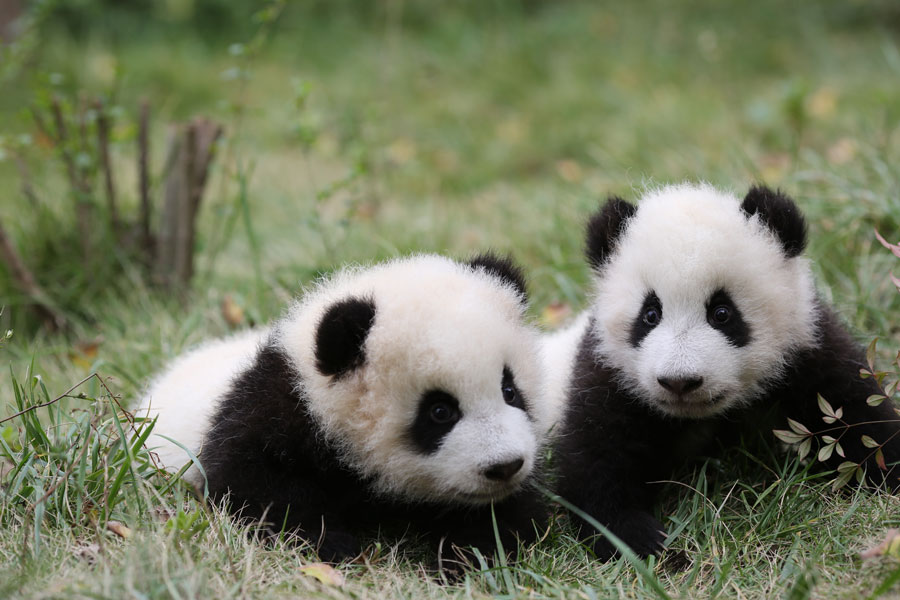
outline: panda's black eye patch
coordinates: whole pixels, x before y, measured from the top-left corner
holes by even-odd
[[[630,344],[634,347],[638,347],[644,338],[661,322],[663,315],[662,304],[656,293],[652,291],[647,294],[636,318],[632,324],[629,338]]]
[[[426,454],[434,453],[440,446],[443,439],[453,428],[462,416],[457,399],[453,395],[441,390],[432,390],[425,393],[420,400],[416,416],[410,427],[408,434],[409,440],[416,449]]]
[[[731,344],[737,347],[742,347],[748,344],[750,340],[750,328],[743,319],[740,312],[725,290],[719,288],[710,298],[706,306],[707,320],[710,326],[719,331],[728,339]]]
[[[508,367],[504,367],[501,388],[504,400],[508,405],[522,410],[527,412],[527,410],[521,393],[515,384],[513,375],[511,371]]]

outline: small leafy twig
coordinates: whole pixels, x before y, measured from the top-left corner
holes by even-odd
[[[58,402],[69,395],[73,391],[91,379],[95,377],[102,382],[102,378],[96,373],[92,373],[72,386],[67,390],[53,399],[42,403],[30,406],[6,418],[0,419],[0,424],[4,423],[44,407],[50,406]]]

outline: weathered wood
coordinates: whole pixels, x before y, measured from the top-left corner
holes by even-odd
[[[194,269],[193,263],[196,234],[196,221],[216,143],[222,132],[221,126],[207,119],[195,119],[184,126],[175,128],[170,138],[166,175],[164,207],[159,229],[156,270],[157,280],[165,285],[186,288],[192,278]]]
[[[197,153],[197,129],[195,123],[191,122],[185,126],[183,143],[179,167],[183,170],[177,208],[177,218],[176,222],[173,272],[173,279],[180,286],[185,286],[190,280],[192,273],[192,269],[194,230],[194,215],[193,204],[195,183],[194,178]]]
[[[149,104],[146,100],[141,103],[139,119],[138,146],[138,179],[140,210],[139,219],[139,229],[140,243],[144,253],[146,264],[151,266],[154,246],[150,223],[151,210],[149,185]]]
[[[175,243],[177,232],[178,209],[183,192],[184,169],[182,164],[181,151],[183,141],[177,126],[172,126],[169,131],[167,145],[163,206],[157,229],[156,244],[155,279],[164,286],[170,286],[173,280],[174,269]]]
[[[117,237],[121,237],[121,227],[117,207],[116,194],[109,151],[109,121],[108,114],[102,101],[98,99],[94,104],[94,108],[97,114],[97,138],[99,159],[104,178],[104,184],[111,226],[114,233]]]
[[[91,231],[92,211],[89,184],[80,174],[69,147],[69,140],[61,105],[59,98],[55,97],[51,100],[51,111],[54,118],[56,130],[56,137],[54,141],[59,150],[64,162],[75,201],[76,216],[82,247],[82,256],[87,267],[91,262]]]

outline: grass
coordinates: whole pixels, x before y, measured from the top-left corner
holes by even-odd
[[[421,3],[351,19],[343,13],[286,13],[259,55],[227,51],[232,41],[211,42],[153,27],[136,37],[48,35],[34,64],[0,98],[0,133],[8,140],[32,129],[22,112],[37,87],[71,95],[82,89],[107,95],[121,108],[114,148],[124,203],[133,210],[133,117],[140,97],[150,98],[156,118],[152,146],[156,166],[162,163],[164,123],[200,112],[224,121],[228,136],[202,207],[196,287],[187,300],[159,295],[124,263],[109,273],[86,272],[71,252],[69,204],[61,167],[37,140],[26,153],[43,206],[36,212],[15,194],[19,184],[12,160],[0,161],[0,189],[9,191],[0,213],[47,292],[64,299],[74,327],[68,338],[34,329],[21,300],[0,272],[0,330],[16,332],[1,348],[0,420],[29,404],[51,400],[91,373],[98,373],[126,407],[136,399],[146,379],[179,351],[231,329],[219,307],[227,294],[256,322],[270,319],[315,275],[347,262],[367,262],[415,250],[464,256],[486,247],[512,252],[527,269],[536,319],[551,300],[583,307],[589,273],[581,255],[583,220],[610,191],[633,199],[647,184],[700,179],[740,191],[757,179],[782,187],[796,198],[812,224],[810,250],[822,294],[836,305],[863,341],[879,335],[884,353],[900,348],[900,297],[886,277],[896,261],[871,236],[874,226],[894,242],[900,229],[900,45],[889,3],[822,2],[797,4],[645,1],[638,3],[554,3],[531,8],[491,2],[476,10],[458,6],[429,18]],[[0,459],[4,493],[0,513],[0,597],[487,597],[657,597],[657,583],[670,597],[860,598],[873,593],[900,570],[896,559],[860,561],[854,557],[900,523],[897,497],[862,490],[831,494],[828,482],[776,450],[736,449],[718,459],[688,465],[677,483],[667,484],[660,513],[671,534],[669,550],[645,578],[626,562],[599,564],[571,538],[562,518],[516,566],[474,574],[458,586],[439,585],[412,560],[422,549],[412,540],[378,540],[367,562],[340,566],[348,582],[338,590],[298,571],[312,557],[302,548],[257,543],[216,511],[207,512],[182,487],[154,474],[143,451],[120,443],[128,421],[95,377],[61,402],[0,425],[0,435],[16,460]],[[132,534],[126,540],[105,527],[108,520],[124,523]]]

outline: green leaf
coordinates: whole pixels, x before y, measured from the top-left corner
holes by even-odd
[[[836,438],[833,437],[829,435],[823,435],[822,438],[825,443],[829,444],[833,443],[837,441]]]
[[[835,410],[835,416],[837,419],[841,419],[843,416],[843,409],[844,408],[840,407]]]
[[[816,459],[820,462],[824,462],[828,460],[831,456],[835,448],[835,444],[828,444],[820,448]]]
[[[790,427],[793,431],[799,434],[805,435],[812,435],[812,433],[802,424],[792,419],[788,418],[787,420]]]
[[[873,438],[865,434],[861,436],[861,441],[864,446],[868,448],[875,448],[879,446],[879,445]]]
[[[832,424],[836,422],[837,421],[836,417],[832,417],[827,415],[822,417],[823,422],[827,424]]]
[[[851,461],[844,461],[838,465],[837,470],[840,474],[848,471],[852,471],[860,466],[858,464]]]
[[[866,399],[866,403],[870,406],[875,407],[880,405],[886,398],[886,396],[879,394],[875,394],[870,396]]]
[[[878,466],[882,471],[887,471],[887,468],[882,450],[882,448],[878,448],[875,453],[875,459]]]
[[[836,441],[835,446],[835,452],[842,458],[846,458],[845,453],[840,443]]]
[[[876,355],[876,348],[878,339],[876,336],[868,346],[866,352],[866,357],[867,363],[871,372],[874,372],[875,368],[874,364]]]
[[[811,448],[812,439],[811,437],[807,437],[799,444],[797,449],[799,461],[806,458],[810,452]]]
[[[795,444],[801,442],[808,437],[786,430],[773,430],[773,434],[779,439],[784,442],[788,444]]]
[[[872,376],[872,372],[866,369],[860,369],[860,376],[862,379],[866,379]]]
[[[832,484],[832,491],[836,491],[840,489],[846,485],[853,476],[854,472],[853,470],[848,470],[839,474]]]
[[[900,380],[896,380],[891,382],[884,387],[884,392],[886,397],[892,397],[896,391],[898,384]]]
[[[833,408],[827,400],[820,394],[818,394],[817,399],[819,410],[824,414],[828,416],[835,417],[835,412]]]

